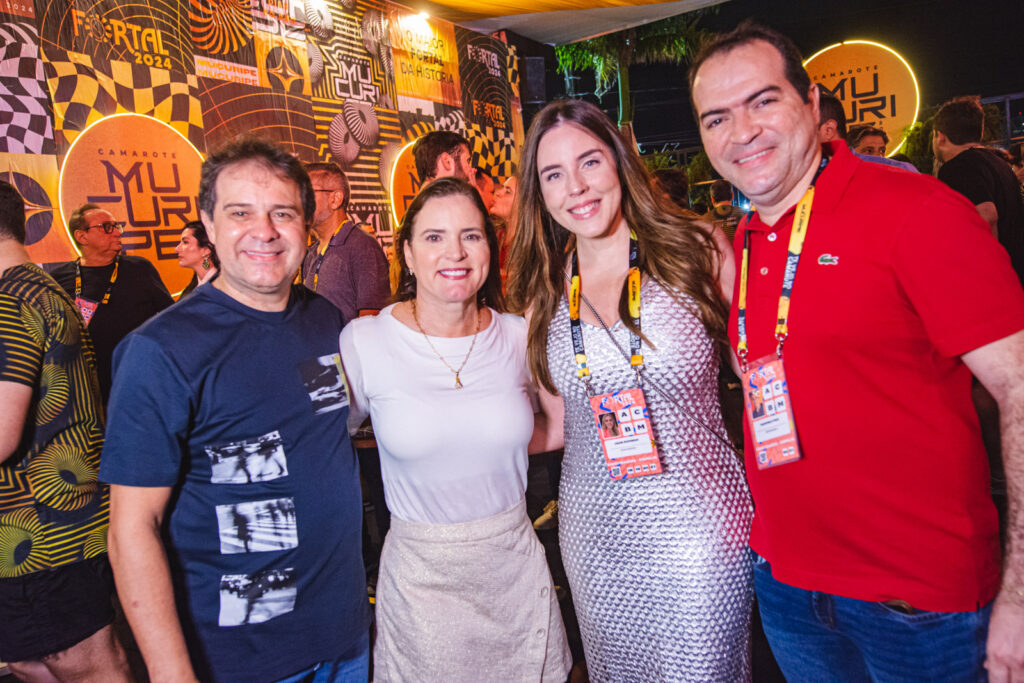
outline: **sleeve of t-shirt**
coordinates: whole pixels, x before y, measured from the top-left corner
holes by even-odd
[[[357,310],[380,310],[387,305],[390,294],[390,285],[388,273],[388,263],[380,246],[373,238],[358,241],[359,251],[356,257],[356,267],[350,270],[354,277],[354,289],[356,293],[356,304]]]
[[[949,356],[958,356],[1024,329],[1024,292],[1012,267],[1007,253],[992,235],[977,211],[961,198],[938,185],[910,213],[908,223],[898,228],[893,244],[892,261],[896,276],[910,303],[922,321],[930,338],[940,352]]]
[[[39,341],[30,332],[22,315],[22,303],[20,299],[9,294],[0,294],[0,381],[13,382],[29,386],[35,386],[36,380],[40,373],[43,359],[44,351]]]
[[[339,344],[343,367],[349,391],[350,404],[349,409],[348,426],[349,432],[354,434],[369,414],[369,408],[366,396],[361,361],[357,347],[355,327],[361,324],[361,320],[357,319],[345,327],[340,334]]]
[[[132,486],[173,486],[178,482],[188,434],[190,391],[184,376],[157,342],[147,337],[133,333],[117,346],[114,356],[113,384],[108,409],[108,418],[99,476],[103,482]]]
[[[950,165],[946,164],[939,168],[938,178],[951,188],[964,196],[974,205],[994,201],[990,188],[983,173],[974,168],[959,164]]]

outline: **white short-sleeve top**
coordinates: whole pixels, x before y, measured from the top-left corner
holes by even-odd
[[[340,336],[341,355],[348,381],[351,405],[349,425],[352,430],[370,415],[378,444],[386,501],[392,514],[406,521],[441,524],[479,520],[511,508],[523,498],[526,483],[527,447],[533,428],[533,414],[528,389],[530,383],[526,360],[526,323],[522,317],[491,311],[491,323],[479,333],[475,346],[460,375],[464,387],[456,390],[454,373],[442,363],[420,332],[406,326],[391,315],[394,305],[385,308],[375,317],[361,317],[347,324]],[[454,338],[430,337],[431,343],[452,367],[459,368],[470,347],[472,336]]]

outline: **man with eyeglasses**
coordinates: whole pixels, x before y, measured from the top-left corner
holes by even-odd
[[[362,230],[347,212],[350,195],[349,183],[338,164],[319,162],[305,165],[312,181],[316,202],[312,231],[314,241],[307,250],[301,269],[302,283],[309,289],[325,297],[343,313],[346,321],[362,315],[372,315],[384,307],[390,294],[388,275],[388,264],[381,245]]]
[[[154,266],[144,258],[121,254],[121,235],[126,223],[116,221],[111,213],[95,204],[84,204],[73,211],[68,220],[68,228],[81,254],[80,259],[57,266],[50,274],[75,301],[94,344],[102,397],[105,405],[109,397],[111,384],[111,365],[114,348],[128,333],[174,302]]]

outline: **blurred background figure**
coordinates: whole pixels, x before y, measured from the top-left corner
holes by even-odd
[[[656,170],[653,174],[653,179],[656,185],[655,190],[663,195],[670,201],[679,207],[685,209],[690,209],[688,197],[689,184],[686,170],[681,168],[668,168]]]
[[[193,221],[186,224],[183,228],[179,242],[175,248],[180,266],[192,269],[194,273],[193,278],[179,296],[179,300],[193,291],[196,287],[213,279],[218,272],[219,262],[213,243],[209,239],[206,229],[201,221]]]
[[[722,232],[731,243],[735,234],[739,220],[743,217],[744,213],[739,207],[733,206],[733,187],[727,180],[719,179],[711,184],[709,193],[712,206],[701,218],[706,221]]]
[[[889,142],[888,136],[882,129],[869,125],[858,125],[850,128],[848,133],[847,142],[854,152],[862,155],[884,157],[886,152],[886,146]]]
[[[484,205],[490,214],[495,201],[495,192],[496,184],[493,178],[479,169],[474,169],[474,184],[480,194]]]

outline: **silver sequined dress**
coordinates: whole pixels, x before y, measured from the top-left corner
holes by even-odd
[[[698,318],[686,311],[651,279],[642,287],[642,328],[657,350],[644,345],[645,373],[674,398],[671,403],[649,386],[644,390],[665,473],[620,481],[610,479],[583,383],[576,377],[567,307],[564,297],[550,326],[547,351],[553,380],[565,403],[565,451],[559,495],[560,545],[581,630],[590,681],[741,681],[750,679],[749,624],[752,596],[751,568],[747,542],[753,509],[740,459],[712,435],[685,419],[674,401],[678,401],[725,438],[717,392],[717,353]],[[601,327],[583,324],[583,335],[595,392],[600,394],[635,386],[629,363]],[[620,322],[611,328],[622,349],[629,349],[628,329]]]

